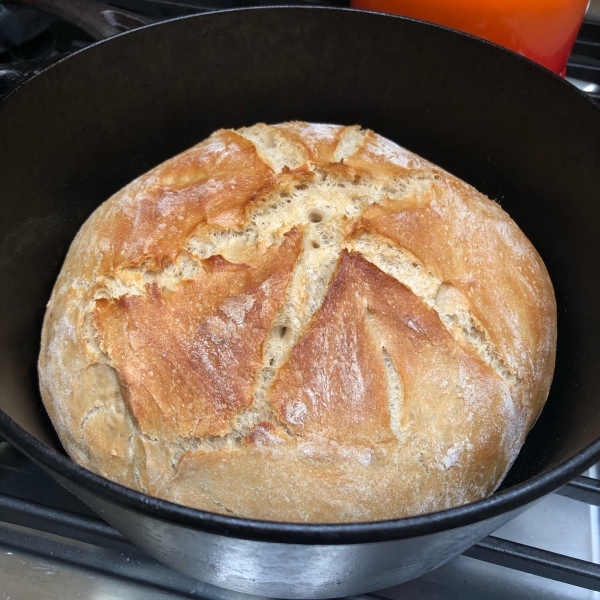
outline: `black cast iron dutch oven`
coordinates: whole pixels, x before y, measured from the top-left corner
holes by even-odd
[[[156,558],[203,581],[247,593],[290,598],[323,598],[371,591],[414,578],[449,560],[600,459],[600,108],[563,80],[525,59],[486,42],[439,27],[397,17],[345,10],[310,8],[271,8],[224,11],[151,25],[96,44],[56,64],[21,86],[0,104],[0,432],[127,537]],[[36,372],[41,324],[46,302],[69,245],[81,224],[100,203],[135,177],[221,128],[292,120],[363,125],[438,164],[498,201],[528,235],[545,261],[555,287],[559,311],[557,368],[547,405],[501,489],[490,498],[461,507],[417,517],[366,524],[308,525],[253,521],[195,510],[134,492],[79,467],[64,454],[41,403]]]

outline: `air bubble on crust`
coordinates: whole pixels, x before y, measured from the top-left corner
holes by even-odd
[[[206,172],[201,169],[193,169],[188,167],[186,170],[180,173],[175,173],[169,172],[160,179],[160,184],[166,187],[174,187],[179,189],[181,188],[188,187],[207,177]]]
[[[143,279],[144,283],[149,284],[156,283],[159,277],[159,276],[158,272],[149,270],[146,270],[143,275]]]

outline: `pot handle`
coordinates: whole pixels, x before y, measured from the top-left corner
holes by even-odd
[[[153,22],[139,15],[91,0],[18,0],[19,4],[39,9],[57,16],[69,22],[83,30],[96,40],[103,39]],[[0,65],[0,98],[61,58],[63,56],[53,56],[47,58]]]
[[[19,0],[19,3],[53,14],[69,22],[83,30],[96,40],[103,39],[153,22],[139,15],[92,0]]]

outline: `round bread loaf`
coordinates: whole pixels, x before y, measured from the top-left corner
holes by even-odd
[[[39,369],[42,397],[66,450],[76,462],[112,480],[148,494],[212,512],[287,522],[352,522],[391,519],[453,507],[485,497],[500,484],[547,399],[555,359],[556,309],[552,286],[542,261],[524,234],[499,206],[441,169],[372,132],[358,128],[293,122],[217,131],[205,141],[143,175],[100,206],[82,227],[71,247],[49,302],[43,329]]]

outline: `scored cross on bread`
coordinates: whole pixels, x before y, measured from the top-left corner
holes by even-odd
[[[546,400],[553,372],[556,337],[556,310],[552,286],[542,261],[523,233],[499,206],[448,173],[370,131],[349,127],[293,123],[221,131],[131,183],[95,211],[74,240],[50,301],[44,325],[39,370],[43,399],[65,447],[75,461],[121,484],[173,501],[214,512],[281,521],[342,522],[389,519],[447,508],[485,497],[500,484]]]

